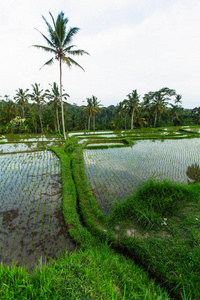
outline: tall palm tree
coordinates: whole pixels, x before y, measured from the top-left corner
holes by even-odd
[[[95,109],[93,115],[93,129],[95,132],[95,113],[100,114],[100,106],[101,106],[103,105],[99,103],[101,102],[97,100],[97,97],[93,96],[92,97],[92,104]]]
[[[87,115],[88,115],[88,131],[90,131],[90,123],[92,116],[96,113],[98,113],[99,108],[93,106],[93,98],[86,98],[87,102],[87,106],[84,106],[84,110]]]
[[[134,114],[138,106],[139,102],[139,97],[140,97],[137,92],[137,90],[133,90],[132,92],[127,95],[128,98],[129,99],[125,101],[125,103],[127,106],[130,112],[131,116],[131,129],[132,131],[133,127]]]
[[[53,101],[52,102],[52,103],[55,109],[56,118],[57,128],[60,135],[60,124],[58,114],[58,108],[60,104],[60,97],[59,88],[55,81],[52,86],[50,83],[51,89],[52,90],[48,90],[48,88],[45,92],[47,98]],[[62,96],[65,98],[70,96],[66,93],[63,93]]]
[[[41,112],[41,105],[45,103],[45,93],[43,93],[43,89],[40,89],[40,84],[35,83],[34,86],[32,83],[33,93],[31,94],[29,94],[29,96],[34,103],[32,104],[31,109],[36,103],[38,110],[39,117],[40,121],[42,135],[43,133],[43,126]]]
[[[58,15],[56,22],[50,12],[49,13],[53,23],[52,27],[43,16],[43,18],[48,28],[49,38],[44,35],[43,33],[38,30],[44,38],[48,45],[48,46],[37,45],[33,45],[33,46],[44,50],[48,52],[53,53],[53,57],[49,60],[43,65],[51,65],[56,59],[59,61],[60,77],[60,92],[61,102],[62,122],[64,138],[66,140],[65,126],[64,115],[63,105],[62,86],[62,63],[66,63],[70,69],[74,65],[84,70],[79,64],[70,57],[70,55],[75,55],[79,56],[84,54],[88,54],[85,50],[73,50],[74,46],[75,45],[71,45],[72,40],[74,35],[80,30],[76,27],[71,28],[67,31],[66,27],[69,19],[64,17],[64,13],[61,11]]]
[[[14,98],[19,105],[21,106],[22,112],[22,117],[24,120],[24,108],[26,103],[28,103],[28,101],[29,95],[27,94],[29,90],[30,89],[26,89],[24,92],[24,90],[20,88],[17,90],[15,91],[17,92],[15,97]]]

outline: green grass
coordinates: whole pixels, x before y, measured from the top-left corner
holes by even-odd
[[[173,299],[173,294],[176,299],[200,299],[200,293],[200,195],[200,185],[177,185],[169,182],[159,183],[149,182],[140,188],[135,195],[130,197],[116,207],[113,214],[106,220],[98,209],[98,206],[88,187],[85,174],[81,147],[78,143],[76,138],[70,138],[61,149],[52,149],[61,160],[61,166],[63,193],[63,208],[64,218],[71,236],[77,244],[77,250],[71,255],[66,254],[44,266],[40,260],[34,271],[29,274],[25,269],[14,266],[10,269],[1,264],[0,271],[0,299],[7,299],[138,299]],[[111,249],[112,246],[127,254],[129,258]],[[84,223],[84,228],[81,224],[77,211],[77,204],[81,214],[81,219]],[[141,265],[143,269],[135,264],[134,260]],[[149,130],[143,129],[147,134]],[[157,283],[162,282],[162,287]],[[163,286],[169,291],[167,293]],[[156,129],[155,133],[160,130]]]
[[[85,225],[92,234],[99,237],[103,240],[108,240],[110,244],[122,249],[124,251],[129,253],[130,257],[140,263],[154,277],[161,281],[176,298],[181,299],[199,299],[200,291],[200,281],[199,277],[200,271],[200,246],[199,248],[200,234],[199,230],[200,210],[199,204],[200,194],[200,185],[190,185],[190,186],[172,183],[167,181],[158,183],[151,181],[140,188],[136,194],[117,206],[114,212],[109,218],[107,222],[103,219],[99,218],[100,213],[93,197],[88,187],[85,175],[81,149],[77,148],[74,154],[73,167],[73,172],[80,203],[81,212]]]
[[[39,264],[35,271],[30,275],[23,269],[13,267],[11,271],[7,268],[3,267],[0,268],[0,291],[1,299],[75,299],[106,299],[147,299],[151,300],[164,299],[170,299],[167,293],[163,289],[147,276],[147,274],[138,267],[130,260],[125,259],[123,255],[116,254],[105,244],[99,244],[91,248],[88,244],[88,249],[84,251],[79,250],[71,255],[67,255],[43,267]]]
[[[167,182],[157,183],[150,181],[137,191],[135,195],[126,199],[122,204],[118,204],[109,219],[109,223],[118,239],[119,243],[123,249],[127,249],[135,258],[141,262],[146,269],[167,286],[169,291],[173,293],[178,297],[185,294],[188,298],[195,299],[199,299],[200,293],[200,190],[200,185],[188,186]]]
[[[165,219],[173,216],[177,216],[180,212],[180,209],[185,206],[188,202],[197,203],[199,198],[198,192],[190,186],[173,183],[168,181],[160,182],[155,182],[150,180],[138,189],[137,193],[129,197],[124,201],[116,206],[114,213],[112,217],[110,217],[110,221],[117,218],[122,220],[127,218],[136,222],[138,226],[141,226],[146,229],[160,229]]]
[[[29,274],[25,268],[20,268],[13,265],[11,268],[1,265],[0,270],[0,291],[1,299],[84,299],[150,299],[170,299],[168,293],[152,279],[140,267],[136,266],[132,260],[126,258],[121,254],[116,253],[109,247],[107,243],[101,243],[98,237],[92,236],[88,230],[80,224],[80,220],[76,210],[77,192],[71,174],[71,160],[68,154],[71,153],[78,147],[71,142],[65,149],[67,153],[60,149],[55,148],[51,148],[59,158],[61,163],[63,202],[63,214],[71,236],[77,244],[77,249],[74,253],[70,255],[66,252],[64,256],[52,261],[46,265],[40,260],[34,271]],[[101,214],[99,214],[99,222],[103,219]],[[97,212],[94,202],[93,209]]]

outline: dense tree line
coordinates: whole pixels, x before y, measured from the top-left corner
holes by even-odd
[[[181,95],[177,94],[174,90],[167,88],[163,88],[158,91],[146,93],[142,98],[135,89],[125,97],[125,99],[121,101],[116,105],[111,105],[107,107],[102,106],[101,101],[95,96],[85,99],[86,103],[82,106],[68,103],[69,95],[62,90],[63,102],[63,107],[64,119],[66,131],[89,130],[104,130],[109,129],[116,130],[120,130],[145,127],[171,126],[200,124],[200,107],[189,109],[183,109],[181,102]],[[58,85],[54,82],[49,89],[43,90],[40,85],[36,83],[32,85],[32,91],[20,89],[16,90],[16,94],[12,99],[7,95],[0,97],[0,133],[62,133],[62,125],[61,99]]]
[[[181,100],[182,96],[176,93],[176,91],[165,87],[157,91],[146,93],[142,98],[135,89],[127,95],[125,99],[121,101],[115,106],[103,107],[101,103],[95,95],[86,99],[86,105],[80,106],[74,104],[72,105],[67,102],[69,95],[63,90],[62,79],[62,65],[64,62],[70,69],[73,65],[83,69],[71,56],[78,56],[90,53],[83,50],[74,50],[75,46],[71,44],[74,36],[78,33],[79,28],[73,26],[67,30],[68,18],[64,18],[64,14],[61,10],[56,19],[50,14],[52,25],[43,17],[47,27],[48,33],[48,37],[38,30],[46,42],[46,45],[32,45],[53,55],[44,65],[51,65],[56,59],[59,63],[60,74],[59,79],[59,85],[55,82],[51,85],[49,89],[43,90],[39,83],[32,84],[32,91],[20,89],[16,90],[16,94],[12,99],[7,95],[0,97],[0,133],[62,133],[66,139],[65,131],[90,130],[98,130],[115,129],[113,130],[131,129],[141,127],[155,127],[162,126],[200,124],[200,107],[192,109],[184,109],[181,104]]]

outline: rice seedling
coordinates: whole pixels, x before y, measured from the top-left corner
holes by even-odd
[[[196,164],[200,165],[200,158],[199,154],[200,140],[196,138],[192,139],[178,140],[153,141],[149,140],[136,141],[134,146],[128,148],[89,150],[85,149],[83,152],[85,165],[85,170],[90,188],[94,196],[98,200],[101,210],[107,215],[112,211],[112,207],[115,200],[120,201],[124,200],[125,198],[135,192],[139,185],[150,178],[156,180],[161,180],[168,179],[175,182],[186,183],[188,182],[187,170],[189,166]],[[109,203],[104,203],[107,198]]]
[[[19,154],[7,154],[0,157],[0,164],[2,161],[0,172],[0,176],[2,180],[0,184],[1,197],[0,204],[4,212],[0,222],[0,238],[2,238],[2,247],[0,248],[0,260],[3,262],[11,261],[8,263],[11,264],[13,259],[18,261],[22,266],[24,262],[22,259],[24,252],[25,256],[30,243],[31,255],[34,257],[35,245],[37,238],[37,232],[43,236],[44,247],[39,254],[45,256],[48,248],[51,249],[51,245],[54,241],[45,242],[46,237],[50,234],[50,227],[53,232],[52,235],[53,237],[59,229],[56,222],[52,221],[55,217],[53,212],[57,209],[54,204],[56,201],[57,207],[61,207],[61,196],[57,197],[58,184],[60,191],[61,184],[57,182],[57,178],[60,178],[60,166],[58,158],[52,152],[45,151]],[[16,250],[10,254],[9,250],[6,246],[8,241],[10,245],[14,245],[18,250],[18,254]],[[30,242],[28,242],[29,232],[34,228],[35,233],[31,237]],[[27,262],[28,269],[35,263],[36,259],[31,259],[31,263]],[[46,218],[49,220],[49,229],[44,225]],[[48,189],[50,189],[51,197],[48,202]],[[66,247],[66,240],[60,251]],[[14,234],[10,231],[13,227]],[[3,258],[1,252],[5,254]],[[19,254],[21,258],[16,256]],[[50,165],[51,167],[51,175],[50,172]],[[17,244],[18,240],[21,243]],[[1,234],[2,227],[3,229]]]

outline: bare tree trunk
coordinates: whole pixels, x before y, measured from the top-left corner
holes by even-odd
[[[154,127],[156,127],[157,117],[157,110],[155,114]]]
[[[134,113],[134,108],[131,114],[131,131],[133,129],[133,125]]]
[[[37,132],[37,122],[34,121],[34,119],[32,119],[33,124],[35,131],[35,135]]]
[[[22,117],[24,120],[24,108],[22,104]]]
[[[88,121],[88,131],[90,131],[90,116],[89,114]]]
[[[38,104],[38,109],[40,122],[42,134],[43,134],[43,127],[41,115],[40,107]]]
[[[58,115],[58,108],[56,104],[56,114],[57,122],[57,126],[59,134],[60,134],[60,127]]]
[[[93,120],[93,129],[95,132],[95,115],[94,113]]]
[[[161,112],[159,115],[159,125],[160,127],[161,116]]]
[[[56,133],[58,129],[57,127],[57,123],[55,119],[54,121],[54,126]]]
[[[62,123],[64,138],[66,140],[65,126],[64,115],[63,105],[62,94],[62,65],[61,56],[60,58],[60,89],[61,103],[61,107],[62,119]]]

